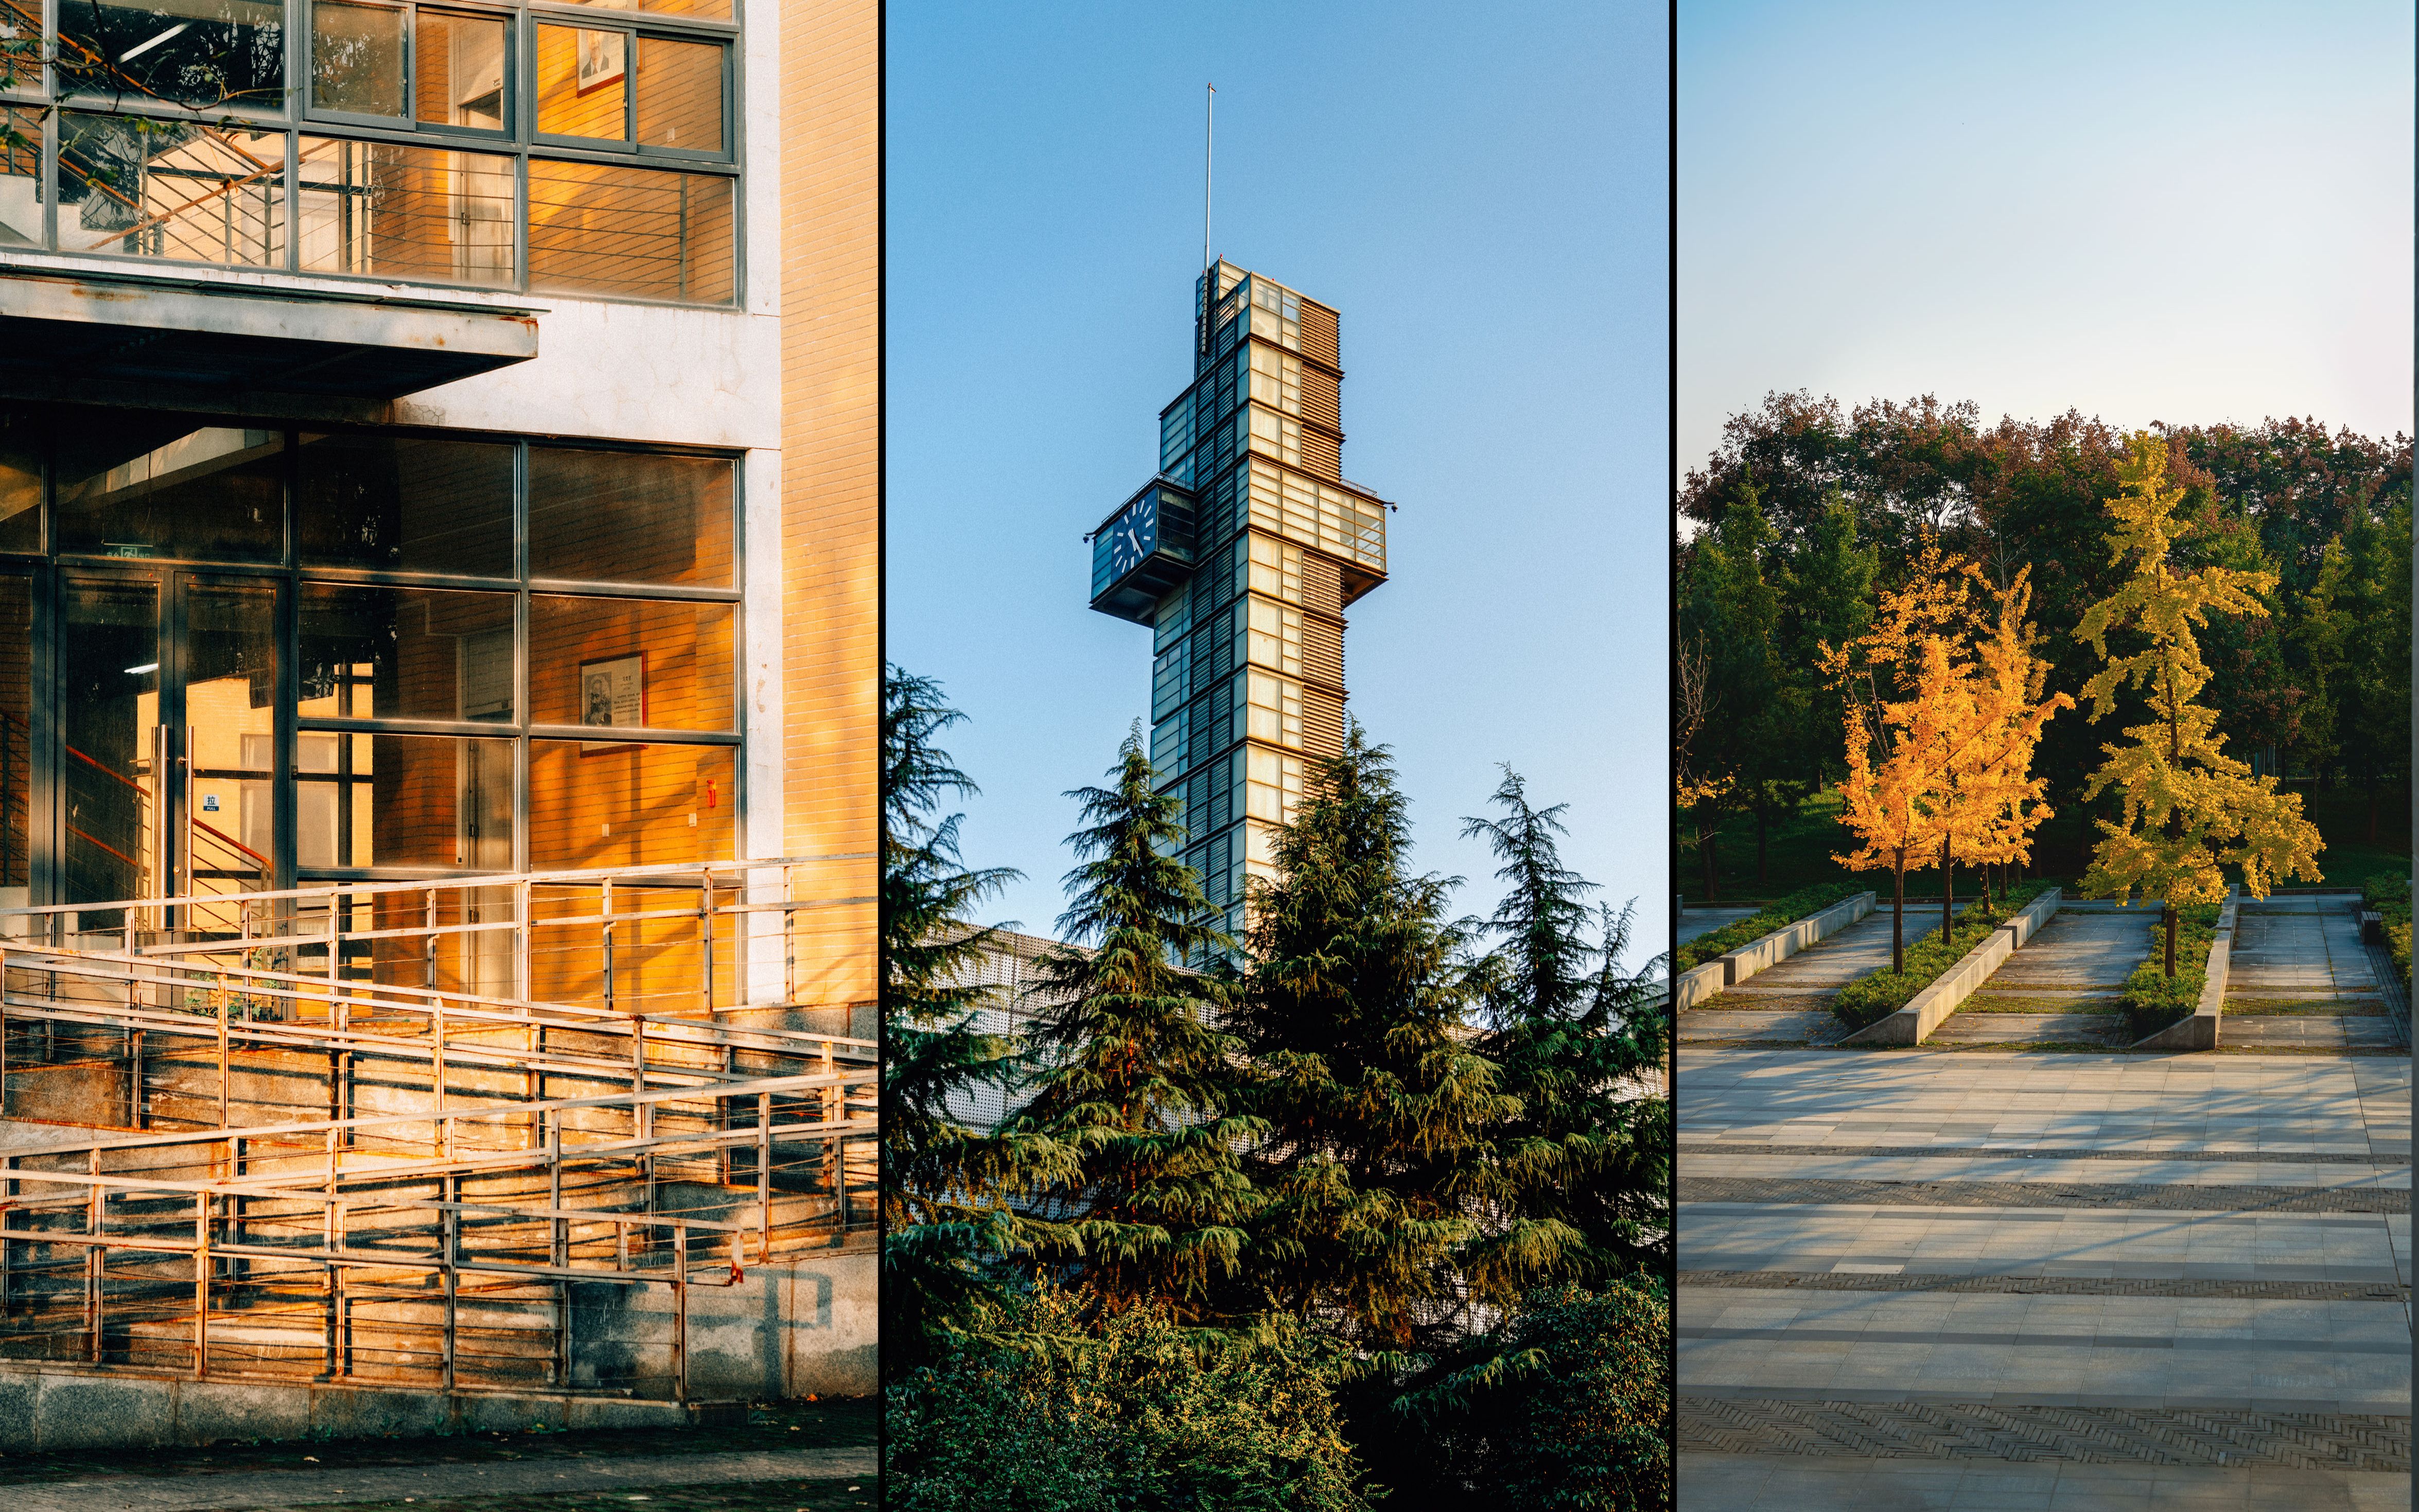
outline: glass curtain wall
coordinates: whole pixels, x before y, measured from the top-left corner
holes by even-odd
[[[711,304],[736,300],[736,0],[591,5],[572,0],[449,0],[443,6],[341,0],[0,0],[0,245],[304,272]]]
[[[245,428],[146,414],[0,410],[0,906],[516,870],[581,869],[731,859],[736,843],[740,592],[735,543],[736,462],[721,457],[382,432]]]

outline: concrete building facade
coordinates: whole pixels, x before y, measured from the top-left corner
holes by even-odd
[[[114,1390],[117,1419],[168,1381],[198,1417],[153,1436],[208,1438],[220,1396],[283,1422],[564,1420],[564,1397],[651,1396],[674,1417],[699,1400],[873,1389],[880,546],[880,33],[869,0],[107,0],[0,4],[0,1447],[51,1443],[70,1404]]]
[[[831,0],[748,9],[742,0],[408,5],[341,0],[125,0],[66,8],[7,0],[9,58],[0,76],[0,903],[61,903],[434,873],[838,855],[817,885],[834,901],[813,967],[818,999],[839,1009],[871,1002],[878,650],[878,10]]]

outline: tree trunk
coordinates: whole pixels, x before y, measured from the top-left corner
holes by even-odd
[[[1894,885],[1892,958],[1892,973],[1896,974],[1903,970],[1904,868],[1903,863],[1894,870]]]
[[[2167,902],[2164,908],[2165,946],[2165,976],[2172,980],[2177,974],[2178,911],[2172,902]]]
[[[1953,864],[1949,838],[1945,837],[1942,842],[1941,862],[1943,876],[1943,920],[1941,932],[1944,947],[1949,942],[1953,922]]]
[[[1703,872],[1704,901],[1709,905],[1715,903],[1717,895],[1715,845],[1718,825],[1718,816],[1708,822],[1701,811],[1699,822],[1699,848]]]

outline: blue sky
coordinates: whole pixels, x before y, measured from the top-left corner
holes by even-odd
[[[1099,778],[1148,698],[1148,632],[1089,610],[1087,531],[1155,470],[1157,410],[1190,380],[1191,285],[1202,261],[1202,85],[1218,85],[1216,252],[1342,310],[1345,474],[1392,499],[1390,582],[1352,609],[1346,651],[1353,711],[1397,756],[1425,868],[1470,877],[1464,909],[1493,907],[1492,861],[1457,834],[1511,762],[1539,800],[1570,804],[1567,860],[1618,901],[1636,894],[1644,938],[1664,938],[1667,532],[1667,41],[1662,6],[1532,5],[1516,26],[1489,8],[1437,4],[1179,7],[893,4],[887,51],[887,626],[891,659],[941,679],[969,718],[952,749],[986,793],[968,807],[968,858],[1027,872],[998,913],[1047,933],[1060,909],[1075,810],[1061,792]]]
[[[1679,427],[1682,466],[1701,466],[1726,418],[1775,391],[1803,388],[1847,401],[1925,393],[1979,403],[1986,417],[2046,418],[2072,407],[2125,425],[2309,415],[2376,436],[2412,430],[2412,9],[2407,3],[2036,5],[1683,3],[1680,9]]]

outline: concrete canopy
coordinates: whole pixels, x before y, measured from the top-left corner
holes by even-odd
[[[536,312],[477,304],[108,274],[18,270],[0,279],[0,389],[19,395],[72,398],[81,391],[122,389],[171,403],[178,390],[228,397],[283,395],[327,401],[384,401],[534,358],[539,348]]]

